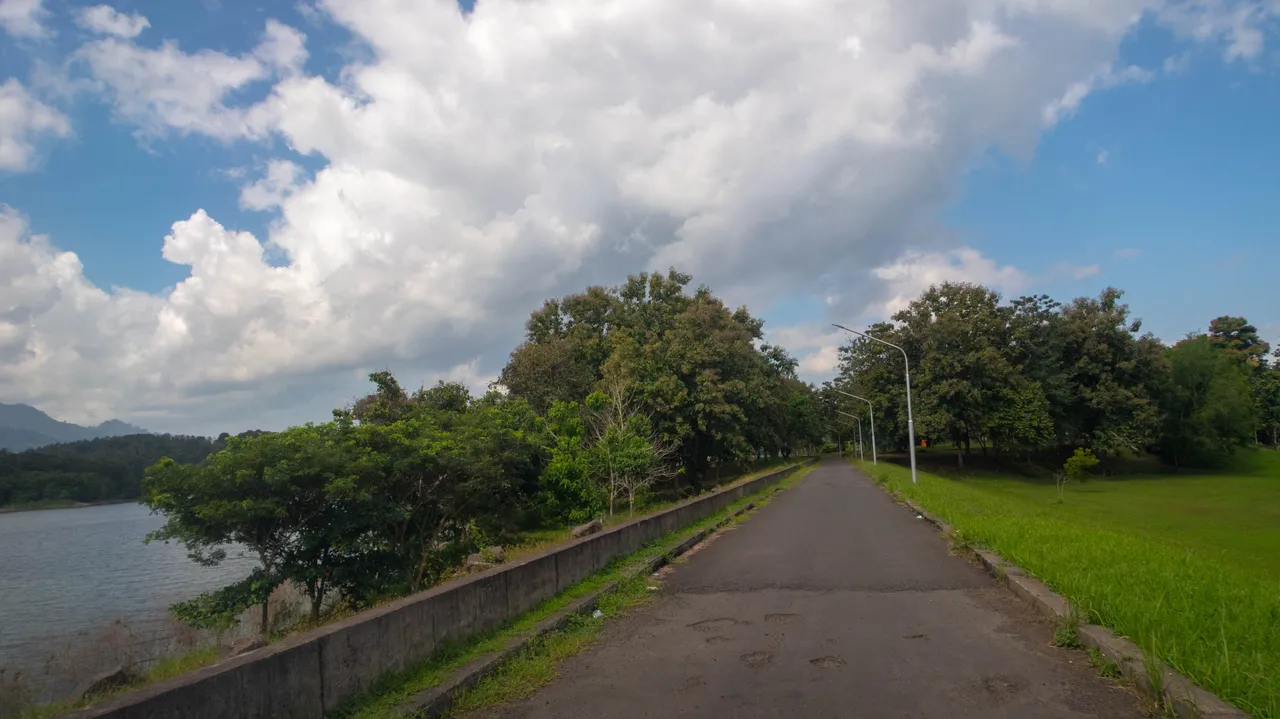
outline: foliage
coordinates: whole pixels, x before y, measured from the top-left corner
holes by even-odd
[[[143,503],[166,516],[166,525],[148,535],[148,541],[177,541],[186,547],[193,561],[209,565],[221,563],[231,547],[244,547],[258,559],[261,576],[253,586],[261,587],[291,579],[306,587],[316,615],[327,589],[324,568],[343,551],[340,532],[349,516],[343,501],[350,497],[352,478],[332,434],[333,426],[306,425],[275,434],[229,439],[227,449],[213,455],[205,465],[183,465],[166,458],[147,471]],[[266,594],[253,594],[262,608],[260,630],[264,635],[268,628]],[[249,588],[212,599],[214,606],[225,606],[233,596],[242,598]]]
[[[1069,479],[1077,481],[1085,479],[1100,462],[1089,448],[1076,448],[1071,457],[1067,459],[1063,466],[1063,471]]]
[[[253,606],[266,603],[272,591],[279,583],[279,577],[271,577],[259,568],[245,579],[218,590],[202,594],[194,598],[171,605],[171,611],[175,617],[193,627],[200,629],[226,630],[238,625],[240,615]]]
[[[1258,425],[1258,410],[1251,392],[1248,364],[1237,361],[1210,337],[1204,335],[1185,339],[1168,351],[1172,373],[1165,400],[1166,417],[1161,449],[1167,460],[1176,466],[1186,465],[1215,466],[1224,464],[1238,448],[1252,440]]]
[[[557,401],[549,409],[547,423],[550,440],[550,458],[540,477],[540,491],[538,499],[545,518],[554,524],[581,524],[603,512],[608,501],[598,484],[590,476],[588,453],[585,443],[585,429],[578,403]]]
[[[1141,321],[1132,318],[1119,290],[1108,288],[1095,298],[1078,298],[1064,305],[1044,295],[1017,298],[1005,305],[991,289],[966,283],[944,283],[929,288],[888,322],[871,326],[866,333],[904,349],[913,375],[916,435],[930,444],[951,443],[960,467],[974,451],[1032,459],[1038,456],[1055,465],[1076,446],[1092,450],[1107,473],[1121,457],[1157,451],[1173,464],[1221,464],[1252,437],[1276,442],[1280,434],[1280,368],[1266,358],[1267,345],[1243,317],[1219,317],[1212,322],[1210,334],[1167,349],[1151,334],[1141,334]],[[830,437],[840,442],[839,414],[866,411],[841,391],[869,398],[876,416],[879,444],[906,450],[906,372],[901,352],[857,337],[840,350],[839,376],[819,393]]]
[[[147,468],[163,457],[170,457],[181,463],[198,463],[222,447],[222,442],[203,437],[139,434],[89,440],[50,446],[18,453],[0,451],[0,506],[37,503],[48,501],[84,502],[139,498],[141,494],[141,480]]]
[[[630,400],[648,419],[653,443],[674,448],[671,464],[682,472],[668,475],[685,477],[696,484],[716,474],[718,467],[785,454],[817,443],[822,433],[810,422],[802,422],[798,432],[787,423],[791,397],[810,390],[795,378],[796,361],[778,346],[756,344],[763,336],[763,323],[743,308],[730,310],[704,286],[689,294],[685,292],[692,277],[672,270],[665,275],[641,273],[615,288],[591,287],[582,293],[546,302],[527,322],[526,342],[514,352],[499,381],[514,396],[525,398],[534,408],[549,408],[558,403],[582,402],[609,377],[626,385]],[[622,442],[619,428],[609,442]]]

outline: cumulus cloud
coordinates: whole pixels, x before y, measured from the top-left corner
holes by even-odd
[[[97,5],[83,8],[76,14],[76,21],[79,26],[99,34],[115,36],[125,38],[135,38],[151,25],[146,18],[138,14],[128,14],[122,13],[107,5]]]
[[[10,78],[0,85],[0,170],[18,172],[31,169],[35,156],[35,143],[43,134],[66,138],[71,132],[71,123],[63,114],[34,98],[17,79]]]
[[[688,3],[675,0],[490,0],[464,16],[452,0],[323,0],[317,10],[367,49],[336,74],[308,75],[305,39],[297,30],[269,21],[255,50],[237,55],[106,37],[82,47],[77,61],[119,114],[146,135],[196,134],[290,149],[249,177],[240,197],[243,207],[279,213],[261,238],[225,226],[202,211],[176,223],[164,241],[164,258],[189,268],[189,277],[165,294],[104,291],[86,282],[76,260],[36,237],[12,211],[0,247],[25,263],[3,287],[14,328],[0,375],[0,391],[78,420],[121,415],[242,417],[326,387],[348,399],[363,370],[391,365],[423,378],[453,376],[476,382],[497,372],[528,314],[543,298],[675,264],[731,298],[758,307],[801,286],[830,297],[834,312],[885,311],[939,278],[970,278],[1012,291],[1036,279],[966,249],[952,250],[935,220],[974,155],[995,147],[1025,154],[1046,126],[1076,112],[1089,93],[1144,78],[1139,68],[1114,69],[1118,47],[1146,0],[968,0],[946,3],[828,0]],[[823,344],[804,367],[820,367]],[[310,156],[308,173],[292,153]]]
[[[48,13],[43,7],[43,0],[0,0],[0,28],[12,36],[27,38],[41,38],[49,36],[51,32],[42,22]]]
[[[143,134],[158,136],[170,130],[180,133],[199,133],[223,140],[262,137],[265,131],[251,109],[227,106],[228,95],[259,82],[297,74],[306,58],[303,36],[298,31],[272,20],[267,22],[260,44],[249,55],[233,56],[210,50],[185,53],[174,41],[165,41],[157,48],[142,47],[124,37],[109,37],[86,44],[76,53],[76,59],[86,65],[91,79],[114,100],[114,109],[121,118],[138,126]]]

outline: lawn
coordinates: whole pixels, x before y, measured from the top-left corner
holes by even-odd
[[[856,464],[951,523],[963,539],[987,546],[1041,578],[1072,601],[1093,622],[1109,626],[1256,717],[1280,718],[1280,454],[1249,450],[1231,470],[1212,474],[1149,474],[1095,480],[1067,486],[1064,503],[1056,503],[1057,491],[1052,483],[1004,475],[960,474],[949,476],[921,472],[919,485],[912,486],[908,469],[886,462]]]

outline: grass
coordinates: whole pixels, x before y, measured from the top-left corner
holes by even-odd
[[[742,499],[722,511],[659,539],[629,555],[617,558],[605,569],[575,585],[499,629],[460,643],[448,644],[414,668],[382,678],[370,692],[339,707],[331,716],[341,719],[384,719],[401,716],[397,709],[418,694],[444,682],[453,671],[519,637],[529,636],[540,622],[579,599],[617,581],[617,590],[601,595],[597,606],[608,619],[650,600],[648,576],[635,576],[642,567],[666,553],[668,548],[699,531],[710,528],[751,502],[762,505],[776,492],[798,483],[811,468],[802,468],[779,482],[774,488]],[[591,646],[604,622],[586,616],[572,617],[565,627],[535,640],[494,674],[456,696],[452,714],[459,715],[525,698],[555,678],[557,664]]]
[[[162,658],[142,673],[141,678],[132,684],[103,694],[81,699],[67,699],[25,707],[13,715],[19,719],[52,719],[118,694],[134,690],[212,665],[221,658],[220,647],[211,646],[196,648],[183,653]],[[10,717],[0,707],[0,717]]]
[[[1109,626],[1198,683],[1256,717],[1280,718],[1280,455],[1252,449],[1231,470],[1213,474],[1144,475],[1096,480],[1067,487],[1065,502],[1057,505],[1053,483],[1001,476],[919,474],[919,485],[911,485],[909,470],[894,464],[854,463],[892,490],[909,497],[952,525],[960,534],[1033,573],[1070,600],[1087,621]]]

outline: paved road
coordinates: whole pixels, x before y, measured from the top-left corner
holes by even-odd
[[[688,717],[861,717],[1016,718],[1141,717],[1135,696],[1100,678],[1088,667],[1083,654],[1050,647],[1051,627],[967,561],[950,554],[935,529],[896,504],[849,465],[829,460],[738,528],[717,537],[665,577],[661,599],[609,625],[595,647],[561,665],[560,676],[528,701],[499,709],[492,716],[541,718]]]

